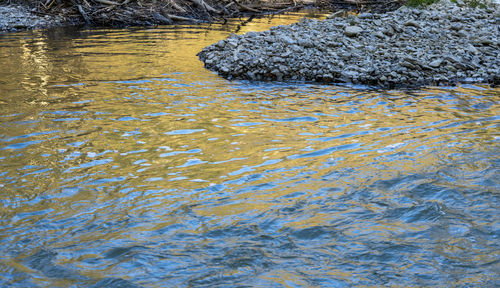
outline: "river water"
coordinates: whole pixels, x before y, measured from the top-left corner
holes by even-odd
[[[362,87],[228,81],[204,69],[195,54],[204,47],[237,32],[258,31],[297,21],[302,14],[257,19],[242,26],[238,19],[223,25],[188,25],[133,29],[64,29],[3,34],[0,39],[0,287],[324,287],[379,286],[499,287],[500,279],[500,89],[477,85],[406,90],[378,90]]]

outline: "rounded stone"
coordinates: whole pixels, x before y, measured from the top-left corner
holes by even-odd
[[[357,26],[347,26],[346,28],[345,26],[344,32],[346,36],[353,37],[360,35],[363,31],[363,29],[361,27]]]

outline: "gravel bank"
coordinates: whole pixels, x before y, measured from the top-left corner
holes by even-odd
[[[0,6],[0,31],[13,31],[30,29],[41,28],[45,28],[62,25],[63,21],[62,17],[50,16],[48,15],[42,16],[34,14],[27,8],[23,6],[11,5],[6,6]]]
[[[229,79],[272,80],[289,80],[334,83],[350,83],[391,87],[408,87],[424,85],[436,85],[460,82],[486,82],[498,84],[500,76],[499,36],[500,32],[500,11],[497,5],[483,9],[462,6],[443,1],[423,9],[403,7],[395,11],[379,14],[363,13],[356,16],[334,17],[321,21],[303,19],[298,23],[287,26],[278,26],[264,32],[253,32],[242,35],[232,35],[227,39],[204,48],[198,55],[207,68]]]

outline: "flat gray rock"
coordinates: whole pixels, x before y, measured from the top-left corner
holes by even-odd
[[[357,36],[363,32],[363,29],[361,27],[355,26],[346,26],[344,30],[346,36],[353,37]]]

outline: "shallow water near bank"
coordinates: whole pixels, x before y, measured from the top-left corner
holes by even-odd
[[[238,28],[239,20],[225,25],[192,25],[159,27],[155,29],[49,30],[0,35],[0,186],[0,286],[17,287],[339,287],[369,285],[464,287],[498,287],[500,266],[500,89],[480,85],[381,91],[360,87],[228,81],[203,68],[195,53],[234,32],[261,31],[275,25],[296,22],[301,14],[292,15],[258,19]]]

